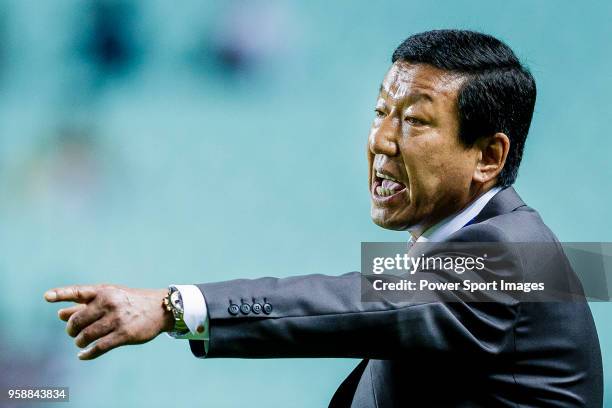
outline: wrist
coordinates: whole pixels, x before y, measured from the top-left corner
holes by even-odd
[[[172,312],[168,311],[164,308],[163,322],[162,331],[165,332],[170,332],[174,331],[175,327],[175,320],[173,315]]]
[[[156,299],[158,299],[158,304],[162,311],[161,322],[161,332],[169,332],[174,331],[175,325],[175,319],[173,313],[167,309],[164,303],[164,299],[166,298],[168,291],[167,289],[161,289],[156,292]]]

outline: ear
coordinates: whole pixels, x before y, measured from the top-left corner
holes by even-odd
[[[475,143],[479,151],[475,170],[472,178],[479,183],[486,183],[492,180],[495,180],[504,167],[509,150],[510,145],[510,141],[507,135],[503,133],[496,133],[492,136],[483,138]]]

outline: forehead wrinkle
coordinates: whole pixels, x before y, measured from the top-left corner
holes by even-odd
[[[392,98],[396,100],[418,96],[417,101],[423,99],[433,103],[436,95],[442,95],[448,97],[457,92],[466,77],[461,74],[439,70],[437,68],[431,67],[438,71],[437,73],[429,73],[425,72],[417,65],[405,65],[394,65],[383,80],[380,87],[380,94],[385,93]],[[410,88],[414,88],[414,92],[408,93]],[[424,91],[429,92],[419,92],[419,90]]]
[[[402,83],[397,88],[394,92],[393,90],[388,91],[381,87],[379,99],[385,99],[383,94],[387,94],[391,98],[397,101],[405,100],[413,104],[424,101],[430,103],[434,103],[434,97],[428,92],[423,92],[418,89],[411,91],[409,89],[410,84]]]

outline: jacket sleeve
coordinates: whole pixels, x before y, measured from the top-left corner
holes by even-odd
[[[466,355],[477,353],[481,359],[483,353],[494,357],[505,349],[512,347],[512,329],[519,306],[498,303],[440,302],[415,303],[409,300],[393,302],[361,302],[361,273],[353,272],[338,276],[329,276],[317,274],[284,278],[243,279],[197,285],[206,299],[210,322],[210,339],[208,352],[205,356],[203,341],[190,341],[192,352],[198,357],[278,358],[287,357],[342,357],[384,359],[409,357],[417,352],[421,358],[426,353],[454,352],[459,350]],[[266,306],[257,314],[252,309],[260,310],[256,304]]]

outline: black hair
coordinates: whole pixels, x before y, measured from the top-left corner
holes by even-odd
[[[470,147],[480,138],[490,136],[498,132],[504,132],[510,140],[510,147],[505,165],[498,177],[498,185],[505,187],[513,184],[516,179],[533,113],[536,97],[536,85],[533,77],[527,68],[523,66],[509,46],[489,35],[473,31],[459,30],[433,30],[414,35],[406,39],[393,53],[392,62],[399,61],[428,64],[444,70],[465,75],[466,79],[458,93],[459,138],[465,146]]]

